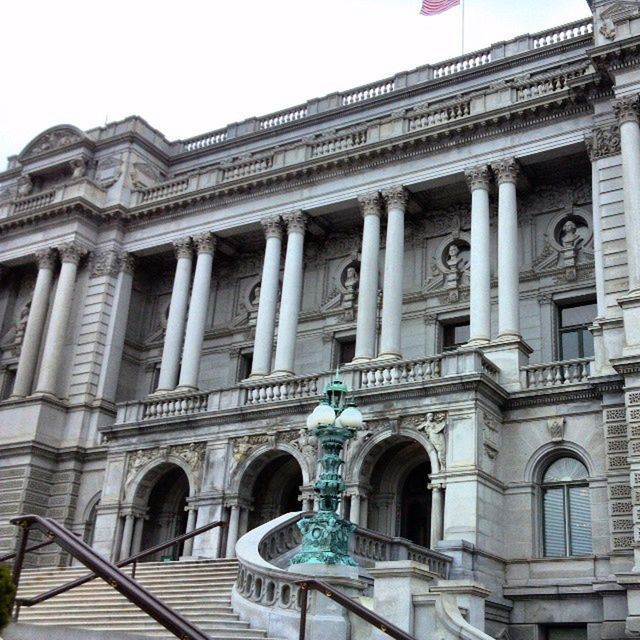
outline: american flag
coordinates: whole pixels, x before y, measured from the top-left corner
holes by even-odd
[[[451,8],[460,4],[460,0],[423,0],[420,15],[435,15],[443,12]]]

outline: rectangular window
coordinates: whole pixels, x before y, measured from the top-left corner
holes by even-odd
[[[468,318],[463,320],[447,323],[443,323],[442,328],[442,343],[443,351],[456,349],[458,347],[468,342],[470,335],[470,326]]]
[[[250,376],[252,370],[253,358],[253,352],[249,353],[243,353],[240,355],[238,371],[238,381],[244,380]]]
[[[13,392],[16,376],[16,369],[7,369],[5,370],[0,399],[4,400],[9,398]]]
[[[544,489],[543,500],[544,553],[545,557],[563,557],[567,555],[566,550],[566,531],[564,499],[564,489],[560,486],[559,488]]]
[[[334,366],[336,366],[350,363],[355,358],[355,344],[356,346],[355,338],[351,337],[347,338],[341,338],[336,341],[335,350],[335,359]]]
[[[558,626],[552,626],[546,627],[546,640],[587,640],[587,629],[586,625],[560,625]]]
[[[594,301],[566,306],[559,307],[559,355],[561,360],[590,357],[594,356],[593,337],[588,328],[593,322],[597,314],[597,307]]]
[[[155,367],[152,373],[151,380],[150,389],[150,393],[154,393],[157,389],[159,381],[160,373],[160,362]]]

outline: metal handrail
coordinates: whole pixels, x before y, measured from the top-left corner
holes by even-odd
[[[396,640],[417,640],[417,639],[351,598],[328,583],[317,579],[306,579],[295,582],[301,589],[301,601],[300,605],[301,611],[299,634],[299,640],[305,640],[306,634],[306,621],[308,592],[311,588],[331,599],[357,616]]]
[[[114,564],[114,566],[120,568],[133,563],[131,577],[135,578],[136,569],[138,560],[205,532],[211,529],[225,525],[226,523],[222,521],[217,521],[203,526],[188,533],[183,534],[168,541],[155,546],[133,555]],[[17,598],[16,603],[20,606],[30,607],[45,601],[53,597],[93,580],[98,577],[95,573],[91,573],[31,598]]]
[[[49,540],[39,543],[25,549],[24,552],[25,554],[45,547],[55,543],[53,540]],[[11,553],[0,557],[0,563],[15,558],[18,552],[13,552]]]
[[[82,580],[86,582],[97,577],[101,578],[139,608],[146,613],[174,635],[182,640],[211,640],[208,636],[184,617],[173,610],[113,564],[94,551],[91,547],[53,520],[35,515],[24,515],[10,520],[11,523],[22,528],[13,568],[13,578],[16,589],[19,583],[29,532],[32,527],[41,531],[55,543],[94,572]],[[216,522],[169,541],[118,563],[128,563],[185,539],[215,526],[222,526],[222,522]],[[15,599],[16,609],[13,619],[16,619],[21,604],[32,606],[31,600],[42,601],[40,596],[29,600]],[[65,591],[73,588],[68,582]]]

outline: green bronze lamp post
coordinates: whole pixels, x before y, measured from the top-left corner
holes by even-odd
[[[301,550],[292,560],[291,564],[306,564],[310,563],[355,566],[358,564],[349,556],[348,549],[350,535],[355,528],[352,523],[339,517],[337,512],[345,486],[342,476],[341,469],[343,462],[341,455],[345,442],[354,436],[356,431],[363,423],[362,415],[354,404],[346,402],[348,390],[336,371],[336,378],[327,385],[324,397],[307,419],[307,428],[317,436],[322,446],[321,464],[322,470],[314,487],[319,497],[319,511],[312,516],[301,520],[298,525],[303,535]]]

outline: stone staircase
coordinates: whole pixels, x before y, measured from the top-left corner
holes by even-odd
[[[231,607],[231,590],[237,575],[237,562],[233,560],[140,563],[137,568],[135,579],[153,594],[193,623],[215,640],[252,640],[267,638],[267,632],[250,628],[248,623],[240,620]],[[115,634],[133,634],[158,638],[175,638],[168,631],[99,578],[30,608],[22,607],[18,622],[23,623],[105,631]],[[36,569],[24,570],[20,582],[19,597],[34,596],[89,573],[86,568]]]

